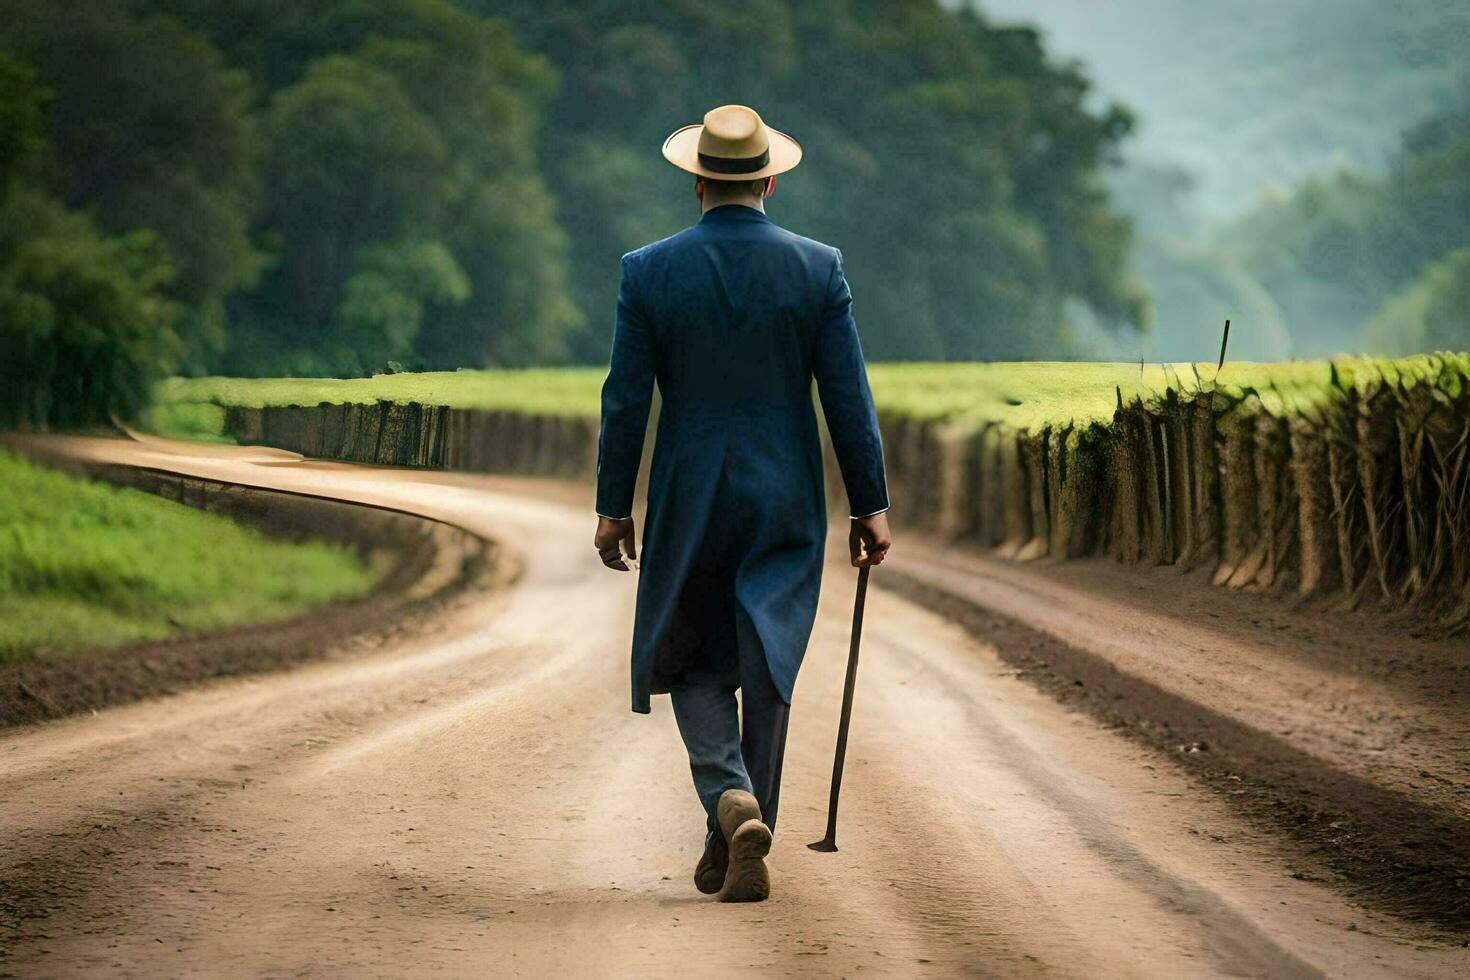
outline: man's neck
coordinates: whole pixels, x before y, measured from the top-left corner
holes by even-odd
[[[750,208],[764,213],[764,202],[762,198],[748,195],[721,199],[711,199],[707,194],[702,202],[702,213],[706,213],[715,208],[731,205],[737,205]]]

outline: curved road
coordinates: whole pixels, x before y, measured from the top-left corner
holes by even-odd
[[[405,975],[640,976],[1438,976],[1465,966],[1465,951],[1416,941],[1413,928],[1351,908],[1325,885],[1296,879],[1273,846],[1157,756],[1056,705],[1008,672],[990,648],[882,589],[882,569],[874,575],[837,855],[804,848],[822,832],[851,601],[851,570],[833,563],[792,719],[782,825],[772,857],[774,897],[764,905],[719,906],[691,887],[702,822],[666,698],[649,718],[628,712],[627,647],[636,578],[604,571],[591,548],[589,508],[511,480],[305,462],[271,450],[76,440],[75,452],[237,482],[384,504],[451,520],[504,542],[523,557],[524,577],[507,593],[474,598],[407,637],[282,673],[244,679],[0,736],[0,891],[0,976],[401,976]]]

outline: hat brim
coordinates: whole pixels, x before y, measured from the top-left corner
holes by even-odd
[[[802,157],[802,149],[799,143],[787,135],[769,127],[769,161],[765,167],[748,173],[733,174],[713,171],[702,166],[699,160],[698,146],[703,124],[693,124],[677,130],[666,139],[662,150],[664,158],[678,168],[701,177],[725,181],[756,180],[786,172],[797,166]]]

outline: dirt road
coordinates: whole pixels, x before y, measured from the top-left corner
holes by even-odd
[[[301,462],[264,449],[173,451],[115,443],[96,451],[207,477],[368,501],[451,519],[520,551],[526,570],[514,589],[463,604],[417,634],[378,650],[0,735],[0,975],[587,976],[1448,976],[1467,967],[1467,952],[1417,935],[1413,927],[1350,907],[1324,884],[1296,879],[1274,843],[1244,826],[1223,803],[1143,748],[1058,705],[1013,676],[993,651],[938,617],[886,592],[875,572],[837,855],[814,854],[803,846],[821,835],[851,602],[851,570],[834,563],[795,706],[771,902],[723,907],[696,893],[690,882],[703,822],[665,698],[648,718],[628,712],[627,648],[636,578],[603,570],[591,549],[589,508],[532,496],[511,482]]]

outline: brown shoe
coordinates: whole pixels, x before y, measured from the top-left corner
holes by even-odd
[[[708,834],[703,854],[695,870],[694,881],[697,889],[703,894],[716,894],[722,889],[727,869],[729,858],[728,844],[722,832],[716,831]]]
[[[769,873],[764,860],[771,847],[772,833],[762,821],[758,803],[749,792],[732,788],[721,795],[717,809],[717,820],[728,847],[728,863],[719,900],[725,902],[753,902],[765,900],[770,894]]]

